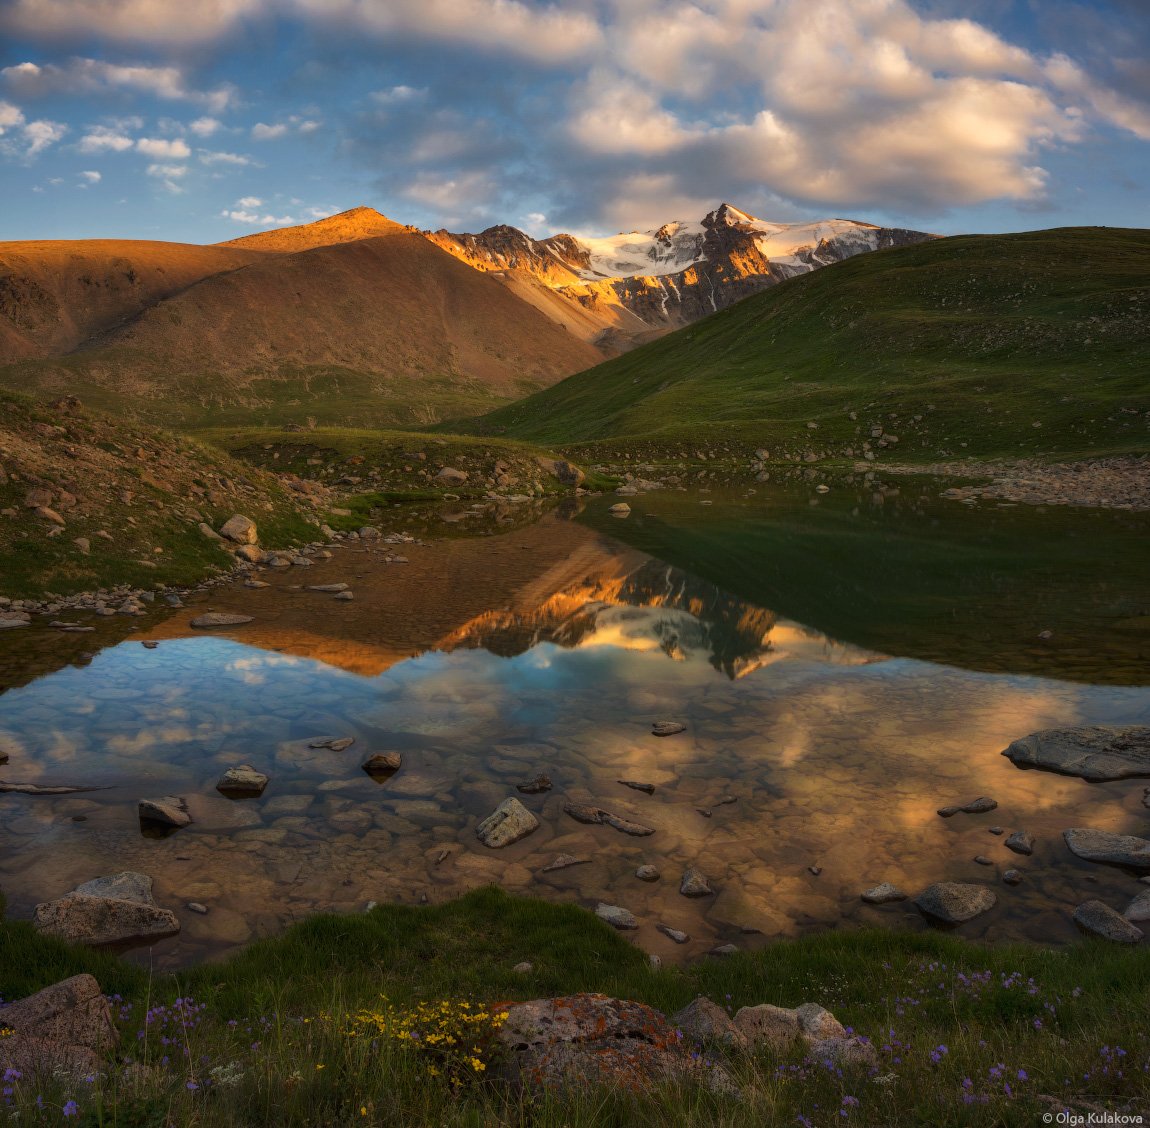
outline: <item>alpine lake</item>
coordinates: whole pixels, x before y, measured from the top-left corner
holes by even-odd
[[[913,896],[934,881],[984,882],[997,892],[997,906],[958,928],[966,937],[1074,944],[1073,908],[1095,897],[1120,910],[1144,887],[1131,872],[1078,860],[1061,837],[1069,826],[1148,834],[1147,779],[1102,783],[1016,767],[1001,753],[1013,740],[1046,728],[1150,723],[1150,514],[941,500],[946,483],[922,477],[882,491],[857,481],[818,495],[807,485],[639,494],[623,519],[608,513],[614,495],[551,506],[453,503],[391,508],[380,528],[415,535],[416,543],[342,542],[311,567],[260,570],[261,590],[236,583],[189,595],[182,609],[156,604],[143,618],[66,616],[96,632],[68,635],[41,625],[0,635],[0,779],[101,789],[61,795],[0,794],[0,883],[14,919],[96,877],[133,869],[153,876],[156,903],[177,912],[181,934],[130,956],[169,969],[216,957],[316,912],[361,913],[373,902],[436,903],[486,883],[557,901],[624,906],[639,920],[634,942],[670,962],[697,958],[721,942],[750,948],[816,930],[874,925],[906,930],[932,927],[910,901],[872,907],[859,893],[888,880]],[[538,830],[502,850],[482,845],[476,825],[512,795],[539,818]],[[138,800],[167,794],[186,799],[193,824],[166,835],[138,820]],[[224,770],[244,763],[271,777],[261,797],[231,800],[215,789]],[[654,830],[643,838],[572,818],[564,803],[589,804]],[[209,609],[253,615],[253,623],[214,632],[191,629],[189,619]],[[400,752],[402,768],[378,781],[360,768],[373,752]],[[998,809],[942,819],[937,809],[986,795]],[[689,866],[705,874],[711,895],[683,897],[679,880]],[[1006,836],[1021,828],[1036,839],[1031,857],[1005,849]],[[516,787],[544,772],[553,788],[524,795]],[[686,731],[655,737],[655,721],[681,721]],[[307,589],[347,582],[352,600]],[[691,937],[678,945],[657,929],[660,923]],[[313,742],[355,738],[338,752]],[[561,854],[581,864],[544,871]],[[641,865],[657,868],[657,881],[634,876]]]

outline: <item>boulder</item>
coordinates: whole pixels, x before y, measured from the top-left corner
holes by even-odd
[[[192,821],[184,798],[173,796],[152,799],[141,799],[138,803],[138,813],[141,821],[155,823],[175,828],[181,828],[190,825]]]
[[[262,794],[269,781],[269,777],[257,771],[250,765],[242,765],[227,770],[216,784],[217,790],[230,797],[256,797]]]
[[[585,480],[585,473],[579,468],[568,461],[541,457],[537,459],[540,467],[547,473],[554,477],[563,485],[571,487],[579,487]]]
[[[1101,901],[1090,900],[1077,907],[1073,915],[1074,922],[1082,929],[1105,939],[1118,943],[1135,944],[1143,939],[1144,933],[1127,919]]]
[[[860,897],[865,903],[878,905],[907,900],[908,895],[891,883],[885,882],[863,892]]]
[[[1102,781],[1150,775],[1150,726],[1087,726],[1062,729],[1043,730],[1014,741],[1003,753],[1019,768],[1037,768],[1063,774],[1074,775],[1086,780]]]
[[[502,848],[520,840],[537,830],[540,824],[538,820],[517,798],[511,797],[499,805],[494,812],[480,823],[476,829],[476,835],[484,845],[490,848]]]
[[[190,622],[191,627],[199,629],[208,629],[221,628],[242,625],[254,621],[254,617],[230,612],[208,612],[193,618]]]
[[[723,1008],[701,994],[670,1018],[671,1023],[680,1030],[684,1038],[700,1043],[718,1043],[728,1046],[742,1046],[746,1044],[746,1037]]]
[[[12,1069],[25,1076],[57,1077],[62,1074],[77,1080],[97,1072],[102,1057],[119,1044],[119,1035],[114,1025],[109,1005],[98,983],[90,974],[80,974],[55,984],[21,1000],[0,1007],[0,1027],[10,1032],[0,1039],[0,1075]]]
[[[148,942],[177,934],[180,930],[179,922],[171,911],[156,906],[151,893],[151,877],[130,871],[82,884],[63,898],[35,906],[32,925],[41,933],[59,938],[67,942],[95,946]]]
[[[1150,840],[1088,828],[1074,828],[1064,831],[1064,838],[1071,851],[1079,857],[1089,861],[1117,865],[1143,870],[1150,870]]]
[[[449,467],[445,467],[436,474],[436,480],[442,484],[453,485],[460,485],[464,483],[468,480],[468,474],[460,470]]]
[[[694,867],[690,867],[683,874],[680,885],[680,894],[686,897],[695,898],[713,895],[713,891],[702,871]]]
[[[915,899],[916,906],[926,915],[944,923],[960,923],[971,919],[993,908],[997,900],[996,894],[986,886],[978,884],[944,882],[931,885]]]
[[[777,1052],[785,1051],[801,1034],[797,1010],[785,1009],[769,1004],[762,1004],[754,1007],[743,1007],[734,1015],[734,1025],[743,1035],[745,1041],[751,1044],[765,1044]]]
[[[1033,855],[1034,837],[1024,831],[1020,830],[1012,833],[1005,841],[1004,845],[1014,852],[1024,856]]]
[[[393,751],[385,753],[375,753],[368,757],[361,766],[363,771],[374,778],[381,779],[389,777],[401,768],[402,762],[401,753]]]
[[[596,907],[595,914],[602,920],[619,930],[636,930],[639,926],[637,920],[633,914],[624,908],[600,902]]]
[[[237,514],[232,516],[218,531],[220,536],[237,544],[255,545],[258,540],[258,532],[256,524],[248,517]]]
[[[501,1075],[520,1089],[543,1089],[580,1093],[598,1085],[642,1094],[661,1084],[698,1080],[714,1091],[729,1093],[737,1091],[729,1075],[718,1066],[710,1065],[684,1045],[675,1027],[663,1014],[642,1003],[583,993],[552,999],[538,999],[508,1007],[508,1016],[496,1037],[506,1051]]]
[[[236,557],[250,563],[257,564],[262,562],[265,556],[264,551],[254,544],[242,544],[237,546],[234,553]]]
[[[1123,916],[1129,921],[1137,922],[1150,921],[1150,889],[1138,894],[1124,912]]]

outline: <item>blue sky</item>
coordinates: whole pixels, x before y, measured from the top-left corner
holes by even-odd
[[[1150,227],[1150,4],[1142,0],[371,0],[0,0],[0,239],[126,237],[211,242],[367,204],[404,223],[472,231],[503,221],[542,235],[560,230],[602,235],[700,215],[723,199],[769,220],[843,216],[949,233],[1089,224]]]

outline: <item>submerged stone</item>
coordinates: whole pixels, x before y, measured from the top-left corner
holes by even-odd
[[[1094,781],[1102,781],[1150,775],[1150,726],[1087,726],[1062,729],[1042,730],[1015,741],[1002,753],[1020,768],[1037,768]]]

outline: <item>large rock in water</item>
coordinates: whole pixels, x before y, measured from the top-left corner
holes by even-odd
[[[254,617],[241,614],[225,612],[208,612],[193,618],[190,622],[191,627],[199,629],[209,629],[242,625],[253,621]]]
[[[511,797],[499,805],[494,812],[477,826],[476,833],[482,843],[490,848],[501,848],[520,840],[535,831],[540,825],[538,820],[518,799]]]
[[[89,1076],[98,1070],[100,1057],[119,1043],[119,1035],[113,1023],[109,1005],[98,983],[91,975],[81,974],[62,981],[25,998],[0,1008],[0,1026],[12,1032],[0,1039],[0,1074],[13,1069],[24,1075],[65,1073],[75,1077]]]
[[[1127,866],[1135,869],[1150,870],[1150,840],[1088,828],[1072,828],[1063,832],[1065,841],[1072,852],[1085,860],[1109,864]]]
[[[916,898],[914,903],[925,914],[944,923],[959,923],[967,921],[994,907],[997,900],[996,894],[985,885],[965,883],[944,882],[931,885]]]
[[[1043,730],[1014,741],[1003,753],[1018,767],[1043,769],[1095,781],[1114,780],[1139,776],[1150,776],[1150,726],[1093,726]]]
[[[694,1079],[717,1091],[732,1092],[735,1084],[721,1067],[709,1065],[680,1040],[677,1030],[663,1014],[644,1004],[596,994],[575,994],[561,998],[534,1000],[508,1007],[508,1018],[496,1036],[507,1052],[502,1074],[521,1088],[582,1092],[589,1087],[601,1086],[644,1093],[662,1083]]]
[[[1101,901],[1091,900],[1077,907],[1073,915],[1074,921],[1083,929],[1108,940],[1119,943],[1134,944],[1140,942],[1144,932]]]
[[[177,934],[180,930],[179,922],[171,911],[156,906],[151,891],[152,879],[146,875],[127,871],[108,878],[99,878],[81,885],[63,898],[35,906],[32,925],[40,932],[73,943],[96,946],[149,942]]]

